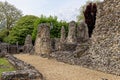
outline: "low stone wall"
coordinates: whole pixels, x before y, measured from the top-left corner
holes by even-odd
[[[60,40],[60,38],[51,38],[51,43],[52,51],[54,51],[59,50]]]
[[[8,54],[5,56],[8,60],[17,70],[16,71],[8,72],[3,72],[2,75],[1,79],[4,80],[44,80],[43,75],[38,71],[31,65],[26,63],[25,62],[18,59],[11,55]]]
[[[89,54],[88,52],[89,48],[90,44],[91,46],[91,40],[86,41],[85,43],[81,43],[76,45],[75,44],[71,46],[65,47],[64,50],[52,52],[50,55],[50,57],[54,58],[59,61],[67,63],[74,65],[80,65],[86,67],[90,65],[91,63],[89,62],[91,62],[89,58],[88,60]],[[70,47],[72,48],[69,48]],[[69,49],[66,49],[67,48]]]
[[[56,51],[58,52],[54,52],[51,54],[50,55],[51,58],[54,58],[58,61],[66,63],[73,65],[78,65],[88,68],[89,65],[91,65],[91,62],[89,58],[88,60],[89,55],[86,53],[84,53],[84,55],[82,53],[82,57],[76,57],[77,55],[77,53],[75,53],[68,51]],[[87,56],[84,56],[85,54]],[[87,63],[86,64],[86,62],[87,62]]]

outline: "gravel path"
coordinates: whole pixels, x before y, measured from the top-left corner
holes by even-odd
[[[66,64],[61,62],[57,62],[57,61],[52,59],[42,58],[39,56],[32,55],[22,54],[16,54],[18,55],[13,55],[16,57],[26,62],[31,64],[36,67],[36,69],[40,71],[43,75],[44,77],[45,75],[46,80],[120,80],[120,76],[110,75],[112,74],[107,74],[100,72],[84,68],[83,68],[79,66]]]

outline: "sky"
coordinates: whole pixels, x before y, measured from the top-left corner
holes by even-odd
[[[58,18],[58,20],[63,20],[68,21],[75,20],[75,21],[77,20],[76,17],[79,13],[79,11],[80,7],[86,3],[86,1],[89,1],[87,0],[0,0],[1,1],[6,1],[13,5],[17,8],[21,10],[22,11],[24,15],[34,15],[39,16],[43,14],[43,15],[48,16],[52,15],[53,16],[57,16]]]

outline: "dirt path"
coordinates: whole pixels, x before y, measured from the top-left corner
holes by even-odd
[[[66,64],[61,62],[57,62],[57,61],[52,59],[42,58],[39,56],[30,55],[24,54],[17,54],[19,55],[14,55],[18,58],[26,62],[31,64],[36,67],[36,69],[40,71],[46,78],[46,80],[106,80],[106,79],[110,80],[120,80],[120,76],[118,76],[107,74],[100,72],[83,68],[79,66]],[[101,79],[103,78],[107,78],[105,79]]]

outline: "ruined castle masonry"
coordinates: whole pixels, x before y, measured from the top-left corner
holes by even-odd
[[[32,39],[31,35],[27,35],[26,40],[25,38],[24,50],[25,53],[30,53],[33,48]]]
[[[96,22],[95,28],[93,32],[92,39],[92,46],[91,46],[89,51],[92,55],[91,56],[92,61],[93,65],[92,63],[93,68],[99,70],[114,74],[119,75],[120,75],[120,0],[104,0],[104,2],[99,4],[98,9],[97,17]]]
[[[51,43],[50,36],[50,27],[47,23],[43,23],[39,25],[38,30],[37,37],[35,43],[35,53],[39,55],[42,54],[50,54],[51,52],[51,45],[50,41]]]
[[[63,25],[61,29],[61,33],[60,42],[63,43],[64,43],[66,38],[66,34],[64,26]]]
[[[76,31],[76,25],[75,21],[71,21],[69,24],[69,30],[67,39],[67,43],[72,43],[73,44],[77,42]]]
[[[83,21],[81,21],[77,27],[77,41],[80,42],[86,40],[90,39],[89,38],[88,29],[87,24]]]

